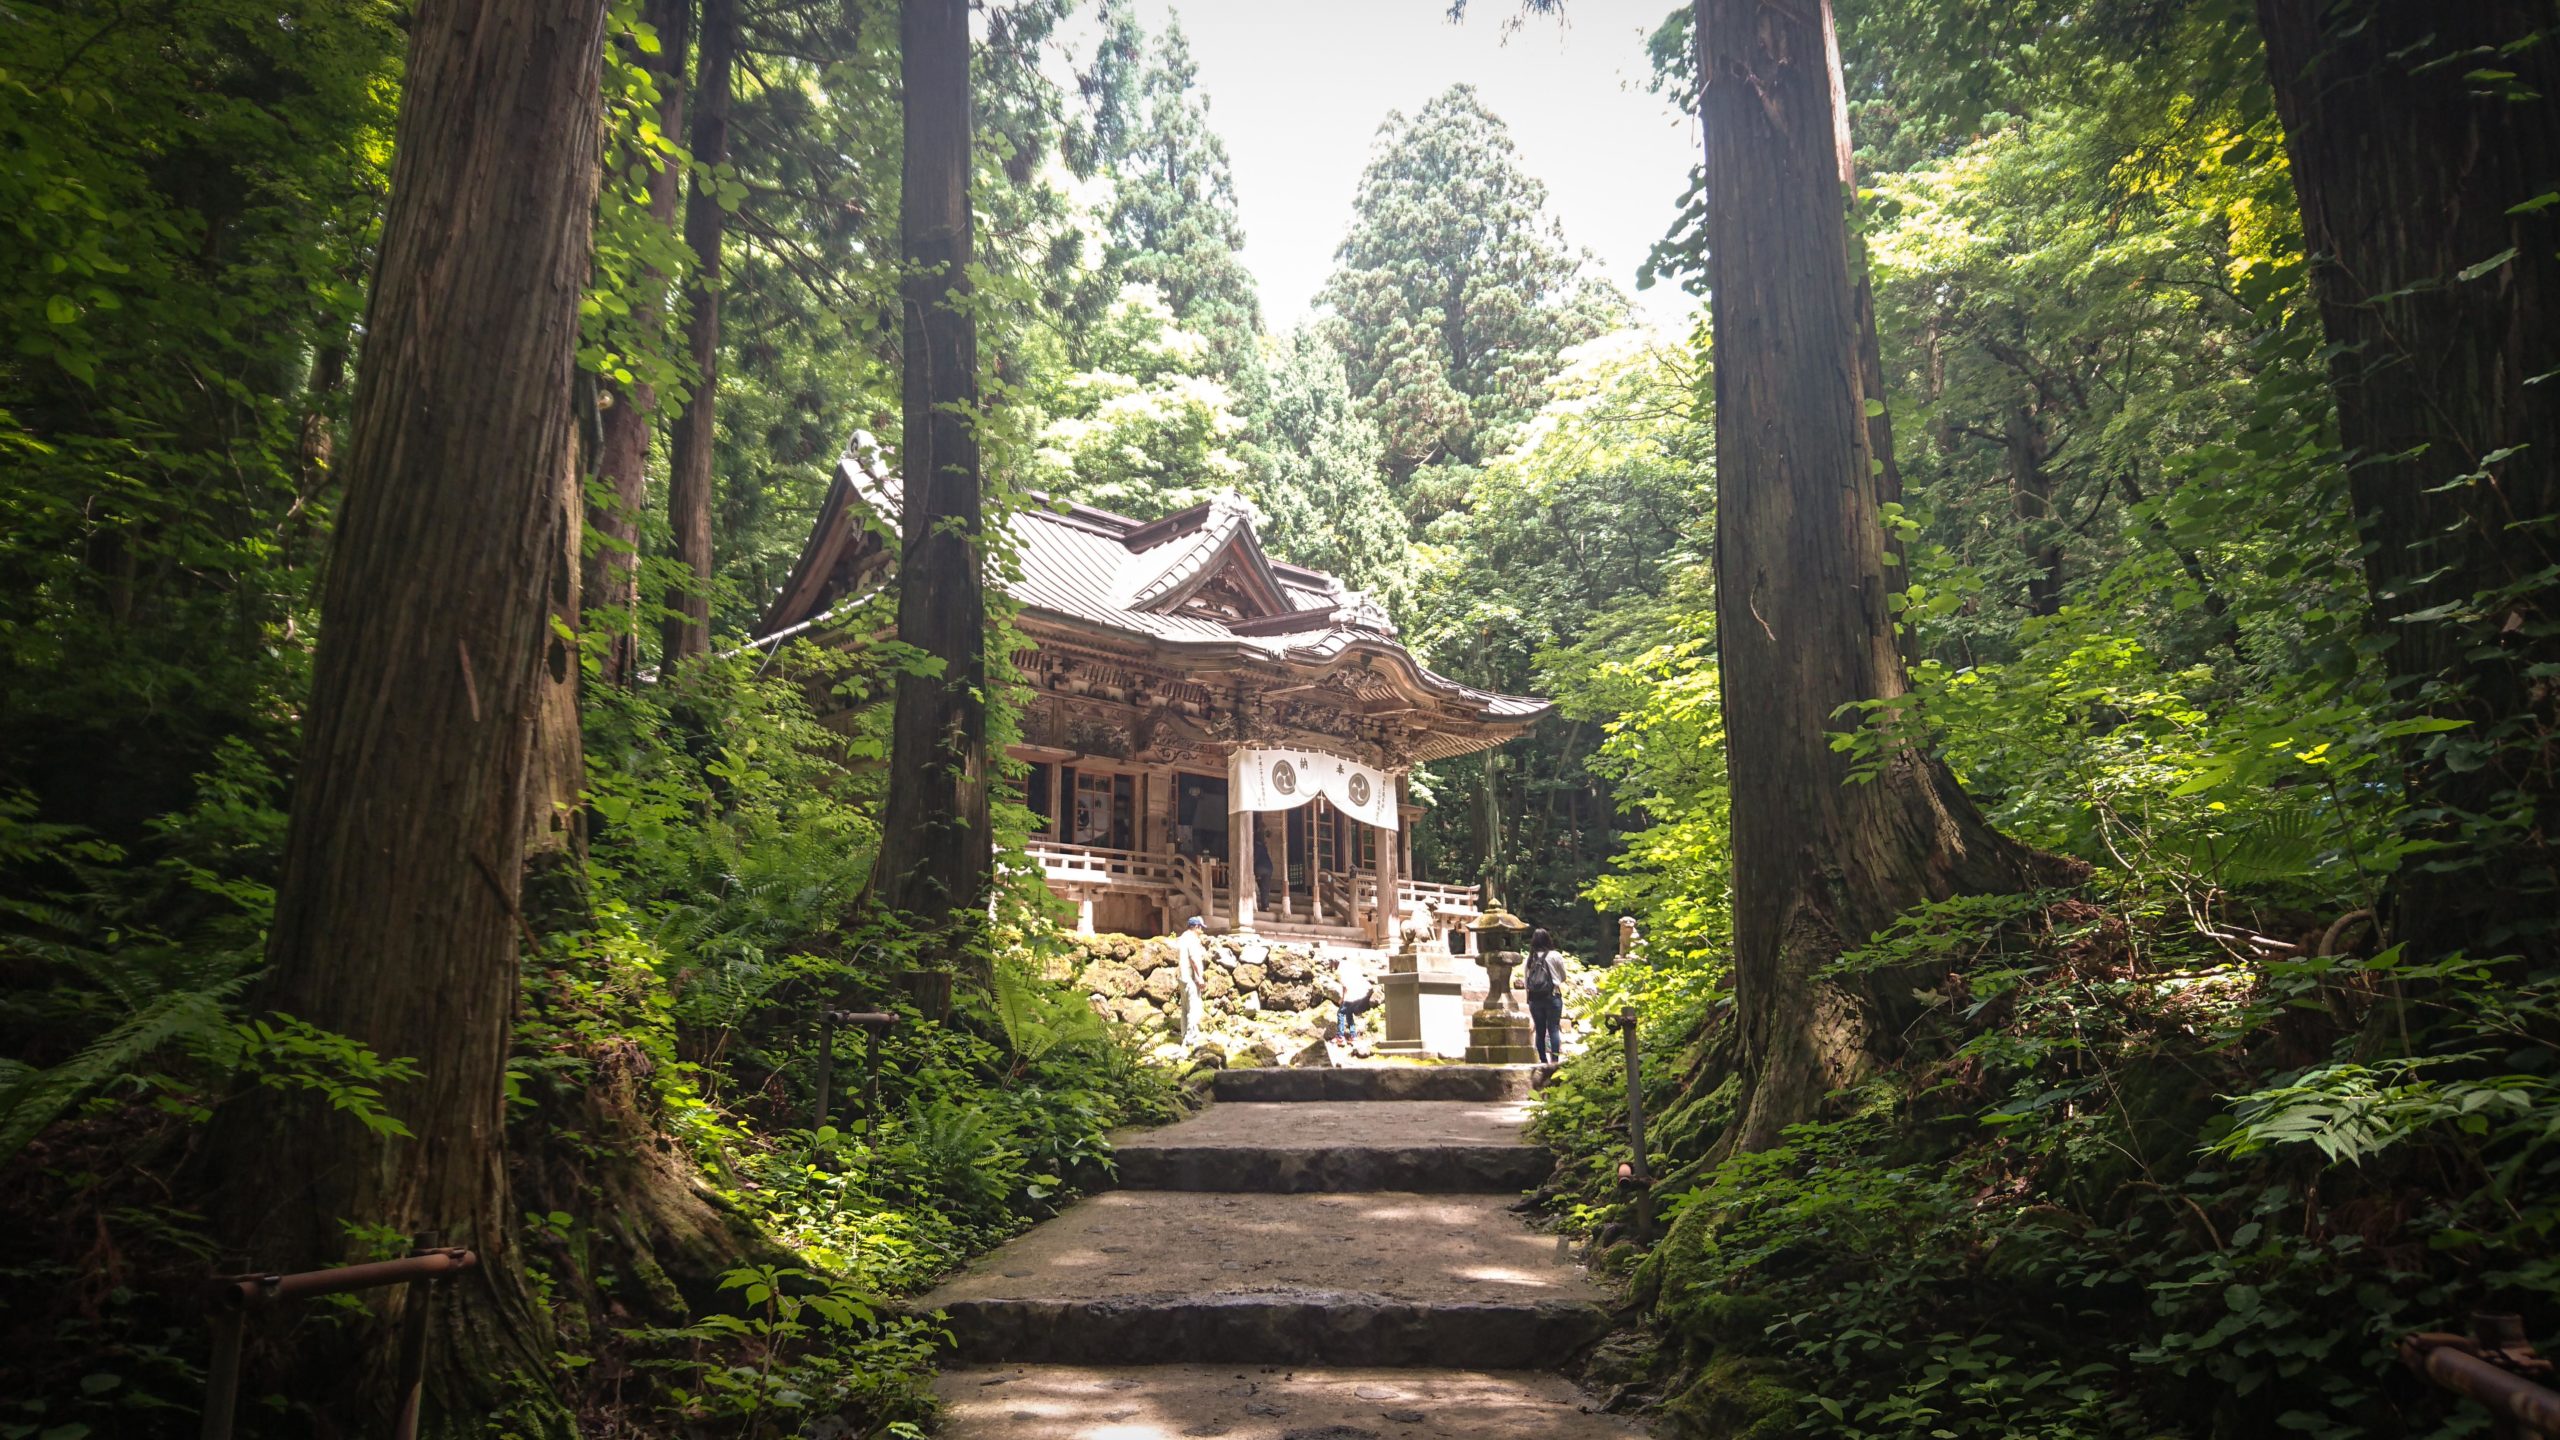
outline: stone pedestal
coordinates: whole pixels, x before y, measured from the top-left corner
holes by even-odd
[[[1488,1008],[1478,1013],[1472,1022],[1463,1058],[1471,1063],[1494,1064],[1530,1064],[1536,1061],[1532,1021],[1525,1015]]]
[[[1470,1041],[1462,991],[1462,978],[1458,973],[1423,968],[1425,954],[1409,945],[1389,958],[1388,972],[1380,979],[1384,1016],[1384,1039],[1376,1046],[1378,1053],[1454,1057],[1467,1053]]]
[[[1510,980],[1524,956],[1500,943],[1500,932],[1487,932],[1487,943],[1478,957],[1488,976],[1488,993],[1483,1008],[1473,1017],[1465,1057],[1471,1063],[1509,1064],[1535,1062],[1533,1022],[1512,1003]]]

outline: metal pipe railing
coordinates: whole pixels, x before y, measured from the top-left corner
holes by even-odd
[[[2418,1332],[2402,1338],[2397,1348],[2401,1361],[2436,1386],[2473,1399],[2490,1411],[2497,1440],[2526,1440],[2530,1437],[2560,1437],[2560,1392],[2538,1382],[2553,1376],[2553,1362],[2537,1353],[2524,1334],[2520,1316],[2482,1313],[2473,1316],[2471,1337],[2439,1332]]]
[[[291,1273],[248,1274],[219,1277],[209,1283],[205,1296],[214,1337],[201,1430],[202,1440],[229,1440],[235,1419],[247,1315],[287,1302],[390,1286],[435,1282],[476,1267],[479,1258],[469,1248],[424,1248],[403,1258]],[[420,1420],[433,1290],[413,1297],[404,1314],[398,1358],[399,1411],[393,1440],[414,1440]]]

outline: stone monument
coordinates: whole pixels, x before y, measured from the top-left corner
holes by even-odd
[[[1477,960],[1488,971],[1487,1001],[1473,1019],[1464,1056],[1470,1063],[1527,1064],[1536,1060],[1532,1022],[1523,1010],[1514,1007],[1510,992],[1512,974],[1525,959],[1519,948],[1528,926],[1497,905],[1488,909],[1469,925]]]
[[[1389,956],[1387,973],[1381,977],[1384,1039],[1377,1046],[1378,1053],[1456,1058],[1467,1052],[1468,1036],[1461,975],[1452,970],[1428,968],[1435,955],[1420,946],[1416,935],[1408,932],[1401,947]]]

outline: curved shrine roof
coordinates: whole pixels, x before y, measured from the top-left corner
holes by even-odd
[[[1357,669],[1362,699],[1429,699],[1415,758],[1429,760],[1489,748],[1517,734],[1552,707],[1548,701],[1480,690],[1436,673],[1412,659],[1381,608],[1331,574],[1271,560],[1262,550],[1247,502],[1231,493],[1159,520],[1144,521],[1080,505],[1023,509],[1010,519],[1017,571],[1004,583],[1031,632],[1092,631],[1099,637],[1141,641],[1165,663],[1215,668],[1239,664],[1295,679]],[[851,453],[840,464],[808,543],[757,630],[759,640],[811,628],[885,570],[886,541],[898,525],[898,482],[866,470]],[[1428,724],[1433,717],[1459,724],[1455,733]],[[1405,682],[1401,687],[1381,680],[1381,671]]]

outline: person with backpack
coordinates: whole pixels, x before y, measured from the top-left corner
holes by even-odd
[[[1525,967],[1524,982],[1533,1029],[1534,1047],[1540,1064],[1560,1063],[1564,979],[1563,960],[1545,928],[1533,929],[1528,940],[1529,957]]]

